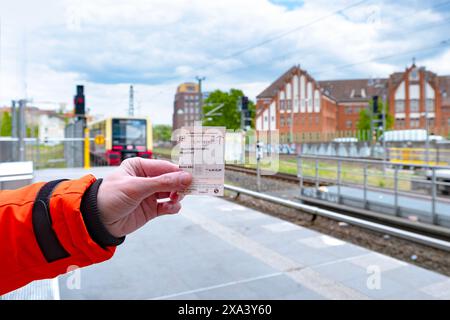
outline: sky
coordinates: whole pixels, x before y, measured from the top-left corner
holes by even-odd
[[[338,1],[310,0],[232,0],[222,1],[200,0],[22,0],[9,1],[1,0],[0,5],[0,105],[9,105],[12,99],[27,98],[34,105],[44,108],[56,108],[63,102],[71,109],[76,84],[84,84],[87,106],[91,113],[98,116],[122,116],[127,114],[129,86],[135,87],[135,105],[138,114],[150,116],[156,124],[170,124],[172,119],[173,100],[177,85],[187,81],[195,81],[196,75],[205,77],[204,90],[239,88],[252,99],[291,66],[298,64],[317,80],[388,77],[390,73],[404,70],[416,57],[416,63],[440,75],[450,75],[450,0],[423,1],[346,0]]]

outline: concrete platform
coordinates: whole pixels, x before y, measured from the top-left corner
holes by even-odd
[[[109,261],[79,270],[79,274],[64,275],[51,282],[52,293],[46,297],[52,299],[281,299],[450,299],[450,278],[365,249],[232,203],[220,198],[191,196],[184,199],[182,212],[178,215],[162,217],[151,222],[128,238],[117,250],[116,255]],[[83,169],[55,170],[36,171],[36,180],[47,180],[65,177],[75,178],[85,173]],[[109,172],[110,167],[91,170],[100,177]],[[14,299],[19,293],[13,293],[5,298]],[[80,279],[80,288],[73,287]],[[42,286],[42,281],[30,285]]]

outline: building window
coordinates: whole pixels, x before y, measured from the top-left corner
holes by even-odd
[[[396,122],[396,126],[399,128],[403,128],[404,126],[404,119],[397,119]]]
[[[280,126],[283,127],[284,127],[285,124],[284,117],[280,117]]]
[[[319,122],[319,116],[316,116],[315,118],[315,122],[318,126]]]
[[[418,113],[419,111],[419,100],[415,99],[414,100],[410,100],[410,112],[413,113]]]
[[[429,112],[434,112],[434,99],[427,99],[426,102],[426,110]]]
[[[285,100],[280,100],[280,110],[284,110],[285,108]]]
[[[410,127],[413,128],[418,128],[419,126],[419,119],[410,119]]]
[[[395,112],[398,113],[404,113],[405,111],[405,101],[403,100],[396,100],[395,103]]]
[[[352,114],[353,111],[352,106],[345,106],[345,114]]]
[[[450,128],[450,116],[447,121],[447,124]]]
[[[410,80],[414,81],[418,81],[419,80],[419,76],[418,71],[415,67],[412,71],[411,69],[410,78]]]
[[[347,120],[346,123],[346,128],[348,129],[352,128],[352,121],[351,120]]]

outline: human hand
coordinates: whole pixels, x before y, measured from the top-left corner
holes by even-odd
[[[97,205],[100,212],[100,218],[108,231],[115,237],[121,237],[137,230],[150,220],[160,215],[177,213],[181,208],[180,202],[183,198],[177,193],[186,189],[192,182],[192,175],[181,170],[178,166],[167,161],[144,159],[136,157],[125,160],[113,173],[104,179],[99,188],[97,198]],[[169,202],[158,203],[157,199],[171,198]]]

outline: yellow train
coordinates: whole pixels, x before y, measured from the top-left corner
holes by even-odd
[[[150,118],[132,117],[110,117],[102,120],[93,122],[88,124],[90,136],[94,141],[90,143],[90,154],[92,159],[97,162],[102,162],[108,165],[119,165],[125,159],[133,157],[151,158],[153,150],[152,126]]]
[[[427,163],[426,148],[413,148],[393,147],[388,149],[389,157],[389,161],[393,163],[400,163],[406,165],[412,165],[410,164],[419,165],[446,166],[449,165],[450,159],[450,150],[439,150],[432,148],[429,149],[428,154],[428,161]]]

